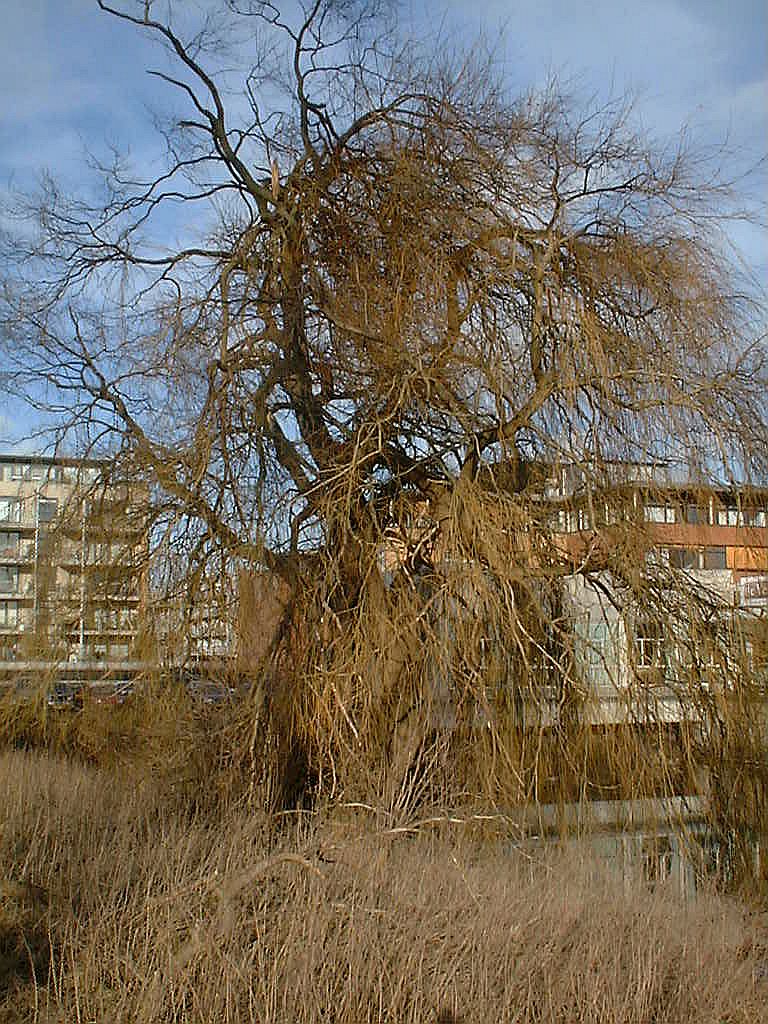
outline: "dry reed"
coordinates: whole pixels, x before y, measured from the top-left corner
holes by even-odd
[[[620,879],[604,866],[553,854],[530,857],[442,830],[409,835],[342,818],[340,811],[271,818],[232,807],[205,814],[171,802],[153,775],[67,763],[43,753],[8,752],[0,756],[0,874],[0,1022],[130,1021],[379,1022],[471,1021],[752,1022],[765,1018],[768,1001],[768,942],[764,917],[723,897],[707,894],[684,906],[668,891]]]

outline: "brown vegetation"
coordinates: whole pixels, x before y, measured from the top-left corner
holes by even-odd
[[[629,103],[581,104],[558,85],[513,98],[479,49],[447,60],[399,38],[383,3],[318,0],[283,12],[261,0],[227,3],[200,26],[144,0],[98,1],[103,11],[166,48],[157,80],[181,105],[163,137],[168,166],[150,180],[112,153],[96,199],[66,196],[50,179],[18,202],[23,228],[7,241],[0,311],[7,387],[50,406],[56,439],[111,457],[116,477],[146,487],[155,587],[162,583],[190,614],[229,614],[235,581],[244,578],[240,662],[251,688],[230,710],[205,709],[152,680],[130,703],[109,710],[88,700],[76,714],[13,698],[3,704],[0,729],[11,750],[0,757],[0,1017],[10,1021],[430,1021],[753,1022],[766,1014],[765,922],[713,893],[684,908],[662,887],[510,847],[489,824],[483,837],[450,818],[502,820],[508,807],[602,797],[707,795],[717,835],[744,848],[768,833],[765,689],[716,600],[693,580],[649,560],[641,523],[615,524],[599,558],[577,558],[559,541],[543,496],[548,474],[576,465],[585,494],[606,493],[616,466],[650,461],[699,479],[764,483],[768,464],[768,374],[759,307],[720,244],[724,214],[746,214],[714,159],[690,151],[684,136],[658,147],[633,126]],[[615,729],[595,725],[567,576],[600,586],[616,614],[648,622],[648,660],[615,684],[639,712]],[[667,680],[658,657],[660,635],[672,636],[690,656]],[[196,232],[169,252],[167,209]],[[674,688],[675,723],[654,712],[659,687]]]
[[[764,694],[704,589],[646,559],[647,538],[619,529],[599,567],[566,555],[541,500],[547,472],[577,465],[588,493],[609,489],[614,466],[649,461],[708,480],[764,482],[768,461],[767,369],[760,307],[721,244],[726,215],[747,215],[716,159],[689,150],[685,135],[658,146],[632,124],[631,105],[621,99],[585,106],[558,85],[513,98],[479,49],[446,61],[398,36],[382,4],[320,0],[289,12],[259,0],[228,4],[222,17],[194,27],[149,2],[99,2],[103,11],[166,47],[157,87],[170,90],[182,109],[165,131],[166,172],[146,181],[118,157],[103,167],[98,201],[68,197],[49,179],[18,203],[26,226],[8,246],[9,273],[0,311],[9,362],[8,387],[52,397],[58,440],[79,439],[114,456],[115,473],[147,484],[152,499],[151,536],[168,559],[173,586],[191,600],[232,583],[243,568],[276,575],[285,591],[263,596],[263,620],[242,633],[254,687],[228,754],[264,808],[299,809],[326,801],[365,801],[407,818],[418,805],[481,800],[493,810],[531,800],[565,800],[611,789],[619,796],[687,792],[706,778],[719,827],[746,840],[767,831]],[[613,740],[593,731],[574,617],[564,598],[564,578],[574,572],[607,589],[616,611],[654,623],[688,647],[692,662],[672,680],[683,724],[674,732],[653,712],[659,666],[631,675],[627,699],[650,710]],[[180,203],[197,234],[169,252],[164,211]],[[381,570],[392,532],[399,532],[405,555],[389,581]],[[705,645],[708,662],[724,669],[716,691],[698,668]],[[425,534],[411,519],[419,507],[430,510]]]
[[[4,1022],[149,1021],[366,1022],[491,1021],[717,1024],[765,1021],[768,1002],[768,942],[764,917],[707,892],[685,907],[664,887],[651,893],[640,879],[621,880],[604,865],[477,841],[459,823],[404,833],[358,818],[364,810],[270,818],[229,807],[209,816],[170,805],[156,775],[84,768],[46,755],[13,752],[0,755],[0,1019]]]

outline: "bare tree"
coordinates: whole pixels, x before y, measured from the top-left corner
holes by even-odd
[[[181,112],[163,128],[166,171],[146,181],[118,158],[104,172],[101,202],[64,196],[48,178],[23,210],[35,229],[14,240],[3,318],[16,385],[59,411],[61,433],[113,453],[122,470],[153,484],[168,542],[184,537],[186,561],[199,569],[212,555],[281,576],[289,595],[275,644],[291,642],[306,685],[286,703],[290,736],[304,735],[304,757],[338,780],[342,765],[394,759],[394,734],[412,729],[414,709],[431,693],[430,721],[450,724],[448,745],[478,718],[491,678],[522,679],[508,713],[518,722],[526,688],[556,687],[559,707],[572,703],[579,677],[563,577],[613,572],[632,600],[665,603],[667,590],[649,585],[637,523],[605,553],[577,558],[555,539],[544,495],[546,472],[577,465],[589,493],[611,489],[617,464],[680,467],[698,479],[765,480],[767,372],[759,306],[724,254],[723,218],[743,215],[736,193],[712,160],[688,149],[685,136],[659,147],[633,128],[631,105],[621,100],[583,107],[556,86],[510,99],[490,57],[477,50],[441,62],[430,50],[400,43],[381,3],[302,2],[294,18],[265,0],[230,0],[221,21],[158,20],[151,4],[98,2],[103,11],[166,48],[157,86],[174,93]],[[536,770],[498,741],[494,726],[483,763],[500,765],[522,793],[544,795],[540,742]],[[399,739],[406,763],[425,756],[423,721],[416,740]],[[185,244],[168,249],[169,211],[185,225]],[[575,750],[566,715],[553,745]],[[391,801],[407,800],[402,768]]]

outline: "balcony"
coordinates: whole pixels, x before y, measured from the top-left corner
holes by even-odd
[[[5,600],[32,599],[34,596],[34,585],[32,581],[26,578],[18,582],[12,582],[0,583],[0,600]]]

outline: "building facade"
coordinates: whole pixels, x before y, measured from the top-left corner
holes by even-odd
[[[602,486],[595,486],[595,472],[574,467],[536,467],[536,480],[517,507],[526,509],[495,537],[494,558],[509,556],[511,570],[507,583],[516,576],[525,578],[529,605],[540,605],[537,625],[545,636],[553,602],[558,606],[555,649],[542,659],[542,644],[533,641],[524,657],[528,670],[519,714],[534,727],[553,724],[563,706],[555,665],[568,665],[568,686],[581,697],[583,720],[597,724],[618,724],[630,721],[677,721],[690,716],[697,692],[714,692],[741,676],[768,688],[768,488],[708,484],[656,465],[619,464],[602,468]],[[442,580],[450,578],[451,562],[459,562],[460,585],[453,588],[467,619],[482,619],[482,590],[504,586],[498,573],[483,571],[482,536],[476,553],[466,543],[458,553],[451,548],[450,521],[442,522],[438,509],[421,502],[392,527],[379,562],[387,584],[398,573]],[[489,504],[503,506],[505,494],[500,471],[488,469]],[[508,657],[498,685],[513,692],[520,687],[518,662]],[[494,655],[522,646],[520,637],[507,641],[493,634]]]
[[[146,577],[148,544],[141,517],[142,495],[138,486],[106,484],[105,462],[11,454],[0,456],[0,661],[124,662],[136,658]]]
[[[687,716],[692,686],[713,693],[722,689],[739,673],[760,686],[768,685],[768,490],[735,485],[707,486],[652,466],[623,466],[620,479],[601,490],[588,489],[573,470],[563,473],[549,491],[555,540],[576,571],[565,581],[594,719],[607,723],[648,714],[671,722]],[[646,599],[638,601],[610,565],[618,557],[624,561],[625,577],[634,576]]]

